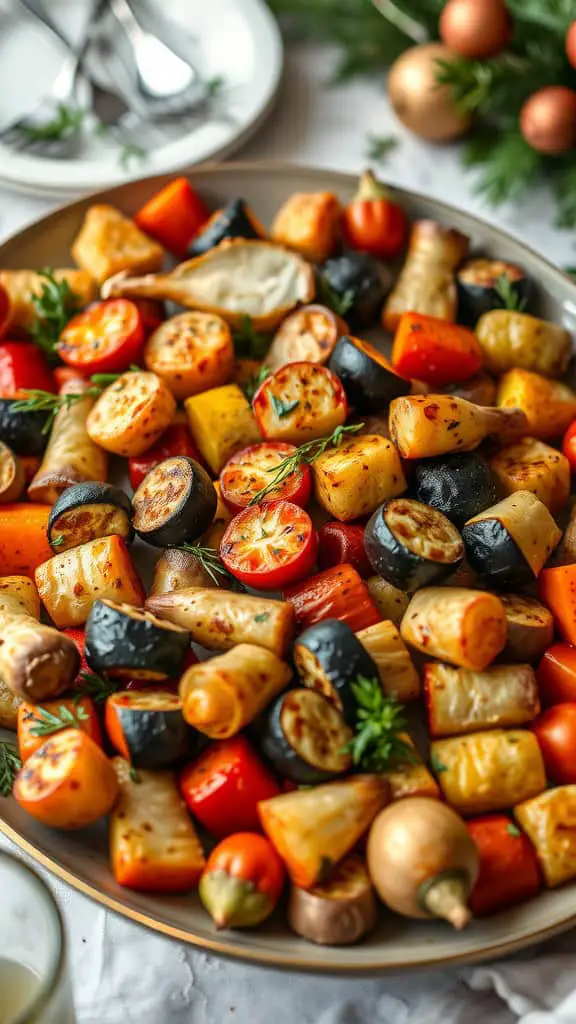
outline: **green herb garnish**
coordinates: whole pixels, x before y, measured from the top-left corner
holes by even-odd
[[[218,576],[233,578],[229,572],[224,566],[216,549],[205,546],[190,544],[182,544],[180,549],[190,552],[200,563],[204,570],[217,585],[219,583]]]
[[[254,616],[254,622],[259,623],[261,623],[267,621],[269,617],[269,613],[267,612],[262,612],[264,613],[259,613]]]
[[[90,696],[95,702],[99,703],[103,702],[111,695],[117,692],[118,687],[98,675],[83,670],[80,674],[83,684],[82,689],[78,692],[74,698],[75,703],[79,702],[84,696]]]
[[[269,339],[263,334],[255,330],[251,317],[247,315],[242,317],[240,327],[233,332],[234,349],[237,357],[259,360],[263,357],[269,346]]]
[[[129,776],[132,782],[139,784],[141,783],[141,777],[137,770],[131,765],[129,769]]]
[[[41,292],[32,296],[32,301],[36,314],[36,320],[30,329],[34,341],[50,358],[55,358],[56,354],[55,348],[61,334],[68,323],[79,310],[79,298],[72,290],[68,282],[65,278],[59,281],[55,278],[53,271],[48,267],[37,272],[42,279]]]
[[[278,398],[270,391],[270,400],[275,414],[281,419],[287,416],[300,405],[300,400],[285,401],[281,398]]]
[[[119,164],[123,170],[129,170],[133,163],[140,163],[144,161],[148,158],[148,150],[131,142],[127,142],[122,145],[119,155]]]
[[[356,681],[351,683],[351,690],[356,702],[356,715],[355,736],[343,749],[351,753],[355,765],[370,771],[384,771],[402,764],[414,763],[416,759],[414,751],[402,736],[406,728],[403,705],[394,698],[385,694],[379,680],[359,675]]]
[[[527,298],[521,298],[514,289],[512,283],[506,274],[501,274],[494,283],[493,288],[501,302],[503,308],[512,311],[522,312],[526,306]]]
[[[6,797],[10,795],[12,791],[14,779],[22,766],[22,763],[15,746],[5,741],[0,741],[0,796]]]
[[[54,714],[42,707],[36,707],[34,711],[34,716],[38,715],[41,719],[30,731],[33,736],[45,736],[50,735],[67,728],[80,728],[80,722],[88,720],[89,716],[82,707],[76,705],[76,710],[74,711],[64,705],[60,705],[59,714]]]
[[[355,297],[353,290],[347,290],[341,295],[337,293],[323,276],[319,274],[318,279],[318,287],[319,297],[323,304],[329,308],[338,315],[344,317],[353,305]]]
[[[251,375],[246,382],[243,389],[246,397],[249,402],[252,402],[255,394],[261,384],[265,380],[270,376],[272,371],[264,365],[262,365],[257,372]]]
[[[249,504],[253,505],[261,502],[265,496],[278,487],[304,464],[311,464],[330,447],[338,448],[341,444],[345,434],[358,432],[364,427],[364,423],[347,426],[338,426],[330,435],[306,442],[297,448],[295,454],[287,457],[276,466],[266,471],[274,474],[272,481],[254,495]]]
[[[52,548],[56,549],[60,547],[65,543],[65,536],[61,534],[50,540],[50,544]]]
[[[516,837],[520,837],[522,833],[521,832],[517,825],[513,823],[509,823],[507,826],[507,833],[512,836]]]
[[[36,125],[20,124],[17,129],[31,141],[55,140],[68,138],[79,128],[83,121],[86,113],[84,109],[72,107],[62,103],[58,107],[58,112],[52,119]]]
[[[430,763],[434,771],[438,774],[448,771],[448,767],[441,762],[438,758],[435,753],[432,752],[430,758]]]
[[[62,408],[68,410],[76,403],[88,397],[98,398],[106,388],[117,381],[125,372],[140,372],[140,367],[131,364],[128,370],[121,373],[93,374],[90,378],[91,386],[82,392],[56,395],[56,394],[38,389],[25,389],[23,393],[27,397],[15,401],[12,407],[15,412],[45,412],[49,414],[42,430],[43,434],[49,433],[52,427],[54,419]]]
[[[392,136],[377,136],[373,134],[369,134],[367,138],[367,144],[365,154],[367,160],[381,163],[385,161],[388,155],[398,147],[399,143],[398,137]]]

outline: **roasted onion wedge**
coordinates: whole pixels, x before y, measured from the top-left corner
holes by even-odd
[[[238,326],[247,315],[256,330],[272,330],[297,304],[311,302],[315,291],[313,271],[310,265],[297,254],[274,244],[259,240],[232,239],[225,241],[204,255],[180,264],[169,272],[133,277],[123,273],[111,277],[103,286],[102,293],[104,297],[142,297],[174,301],[187,308],[211,312],[220,316],[229,323]]]

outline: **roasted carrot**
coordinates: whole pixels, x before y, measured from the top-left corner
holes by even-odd
[[[556,626],[566,641],[570,644],[576,644],[576,563],[547,569],[541,572],[538,581],[540,598],[548,607],[553,614]]]
[[[134,219],[140,229],[162,244],[167,249],[178,257],[185,258],[189,243],[209,217],[209,212],[203,201],[190,184],[187,178],[181,177],[171,182],[157,193],[139,210]]]
[[[408,379],[416,378],[436,387],[465,380],[479,372],[483,363],[482,350],[472,330],[437,317],[414,312],[404,312],[401,317],[395,335],[392,353],[392,363],[397,373]]]
[[[43,562],[51,557],[52,551],[47,539],[47,525],[51,507],[47,505],[21,503],[0,505],[0,575],[23,575],[33,578],[35,569]]]
[[[65,726],[58,728],[58,719],[72,728],[76,727],[88,734],[100,747],[102,743],[102,736],[98,717],[93,700],[88,696],[79,698],[62,698],[44,702],[40,705],[22,702],[18,709],[17,733],[20,758],[23,763],[44,744],[49,735],[61,731]]]
[[[480,870],[478,879],[469,900],[471,910],[475,916],[483,916],[516,904],[537,894],[541,886],[541,877],[535,853],[531,843],[509,816],[503,814],[485,815],[468,822],[467,827],[478,849],[480,856]]]
[[[284,598],[294,606],[298,628],[303,629],[326,618],[336,618],[350,626],[353,631],[359,631],[382,620],[366,586],[355,569],[351,565],[344,563],[311,577],[307,580],[285,591]]]

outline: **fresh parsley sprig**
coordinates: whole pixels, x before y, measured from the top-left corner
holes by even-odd
[[[0,741],[0,796],[6,797],[11,794],[15,777],[22,766],[22,762],[14,745],[5,741]]]
[[[358,675],[356,682],[351,683],[351,689],[357,705],[355,735],[344,749],[352,754],[353,764],[369,771],[381,772],[400,765],[414,763],[415,759],[414,751],[401,735],[407,729],[403,705],[394,698],[385,694],[379,680]]]
[[[70,320],[79,310],[79,298],[72,290],[67,279],[57,280],[51,268],[45,268],[37,272],[42,280],[40,293],[32,295],[32,301],[36,315],[36,319],[30,330],[34,342],[39,347],[53,360],[56,356],[56,345],[62,332]]]
[[[35,736],[48,736],[67,728],[80,728],[80,722],[88,720],[89,716],[81,706],[77,705],[75,711],[61,704],[56,715],[49,711],[45,708],[41,707],[36,707],[33,714],[41,719],[30,730],[31,734]]]
[[[280,486],[285,480],[299,469],[301,465],[313,463],[318,457],[331,447],[338,448],[341,444],[346,434],[356,433],[362,429],[364,423],[345,426],[339,426],[329,435],[306,442],[297,448],[295,454],[287,457],[276,466],[266,470],[274,475],[270,483],[256,493],[250,501],[250,505],[258,504],[269,493]]]

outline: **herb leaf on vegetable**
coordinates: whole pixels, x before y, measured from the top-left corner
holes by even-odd
[[[289,456],[280,462],[277,466],[271,468],[266,471],[274,474],[272,481],[254,495],[249,504],[252,505],[260,503],[265,496],[278,487],[290,476],[297,471],[302,464],[311,464],[330,447],[338,448],[342,442],[345,434],[356,433],[362,429],[364,423],[345,426],[338,426],[331,434],[324,437],[308,441],[298,447],[294,455]]]
[[[188,551],[196,557],[201,564],[204,570],[217,585],[219,583],[218,576],[233,578],[229,572],[224,566],[216,549],[206,546],[190,544],[184,544],[180,546],[182,550]]]
[[[519,827],[514,823],[510,822],[507,826],[507,833],[512,836],[516,837],[520,837],[522,833]]]
[[[300,405],[300,400],[285,401],[281,398],[277,398],[271,391],[270,397],[274,412],[280,419],[285,418]]]
[[[234,347],[236,356],[240,358],[249,358],[258,360],[263,357],[269,346],[269,339],[263,334],[255,330],[251,317],[245,314],[242,318],[240,327],[233,332]]]
[[[34,341],[49,357],[54,358],[56,354],[55,347],[62,332],[70,320],[79,311],[79,300],[66,279],[58,281],[49,267],[37,272],[42,280],[41,292],[32,296],[32,301],[36,314],[36,320],[30,329]]]
[[[444,772],[448,771],[447,766],[440,762],[437,756],[432,752],[430,759],[430,761],[432,768],[436,774],[440,774]]]
[[[255,394],[259,387],[268,376],[270,376],[272,371],[266,366],[262,365],[257,371],[249,377],[244,386],[243,390],[248,401],[251,402]]]
[[[22,762],[14,745],[5,741],[0,741],[0,796],[6,797],[11,794],[14,780],[17,774],[22,766]]]
[[[31,734],[35,736],[45,736],[50,735],[67,728],[79,728],[82,721],[86,721],[89,717],[85,710],[78,705],[74,711],[64,705],[60,705],[58,714],[54,714],[42,707],[35,708],[35,714],[39,716],[41,720],[30,730]]]
[[[380,681],[359,675],[356,681],[351,684],[351,689],[357,705],[355,735],[344,749],[352,754],[354,764],[367,770],[384,771],[398,765],[413,763],[416,758],[412,748],[401,735],[407,729],[403,705],[394,698],[386,695],[383,691]]]
[[[525,297],[522,299],[514,289],[512,283],[506,274],[501,274],[494,283],[493,289],[502,303],[502,307],[507,310],[521,312],[524,310],[527,301]]]
[[[325,278],[320,274],[318,277],[318,289],[319,297],[322,303],[338,315],[344,317],[354,304],[355,296],[353,290],[347,290],[341,295],[336,292]]]
[[[90,696],[95,702],[99,703],[103,702],[111,695],[117,692],[118,687],[100,676],[86,671],[81,671],[80,676],[83,682],[82,689],[74,696],[74,702],[77,703],[85,696]]]

